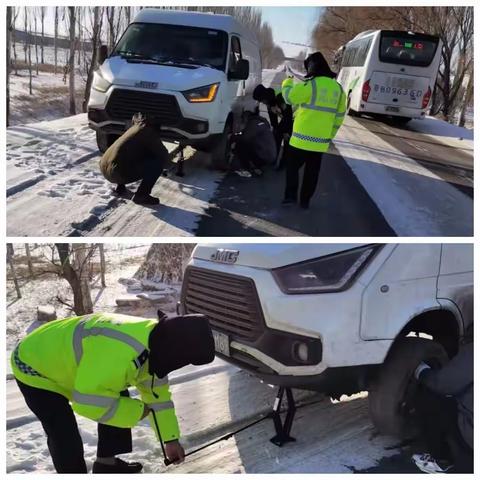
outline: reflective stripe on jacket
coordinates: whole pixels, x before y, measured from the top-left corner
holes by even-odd
[[[300,149],[319,152],[327,152],[330,143],[334,138],[343,122],[346,110],[346,96],[340,84],[335,80],[328,77],[316,77],[303,83],[295,83],[292,78],[285,79],[282,84],[282,93],[286,102],[297,107],[294,117],[293,133],[289,144]]]
[[[158,321],[123,315],[98,313],[85,316],[52,321],[33,331],[20,342],[11,359],[12,369],[16,378],[27,385],[59,393],[69,399],[75,412],[100,423],[130,429],[139,422],[143,414],[145,403],[155,413],[163,441],[178,439],[180,434],[167,379],[153,378],[148,372],[148,337]],[[142,400],[119,395],[130,386],[136,386]],[[151,417],[152,429],[157,433]]]

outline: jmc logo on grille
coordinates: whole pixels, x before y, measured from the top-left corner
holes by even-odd
[[[210,256],[211,260],[217,262],[222,263],[233,264],[238,260],[239,252],[238,250],[218,249],[215,253]]]
[[[150,89],[156,89],[158,86],[158,82],[150,82],[144,81],[140,81],[135,83],[135,87]]]

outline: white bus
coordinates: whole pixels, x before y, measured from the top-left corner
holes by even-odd
[[[437,36],[402,31],[374,30],[361,33],[337,51],[335,59],[340,70],[337,79],[346,92],[348,104],[347,108],[349,115],[355,116],[363,113],[375,115],[387,115],[400,124],[405,123],[414,118],[424,118],[433,92],[441,57],[442,44]]]

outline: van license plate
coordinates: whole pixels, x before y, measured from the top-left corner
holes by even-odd
[[[386,106],[386,111],[398,113],[400,111],[399,108],[400,107],[390,106]]]
[[[213,330],[212,331],[214,342],[215,350],[219,353],[228,356],[230,356],[229,338],[227,335],[217,331]]]

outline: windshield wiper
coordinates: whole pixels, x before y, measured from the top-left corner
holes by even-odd
[[[112,54],[112,58],[114,56],[120,56],[123,58],[138,60],[143,61],[141,60],[156,62],[158,63],[158,60],[156,58],[140,53],[128,51],[124,51],[120,50],[121,51],[116,51]]]
[[[203,66],[208,67],[213,69],[217,68],[210,64],[209,63],[200,61],[187,59],[179,58],[180,59],[169,60],[172,64],[180,66],[183,65],[197,66],[198,67]]]

